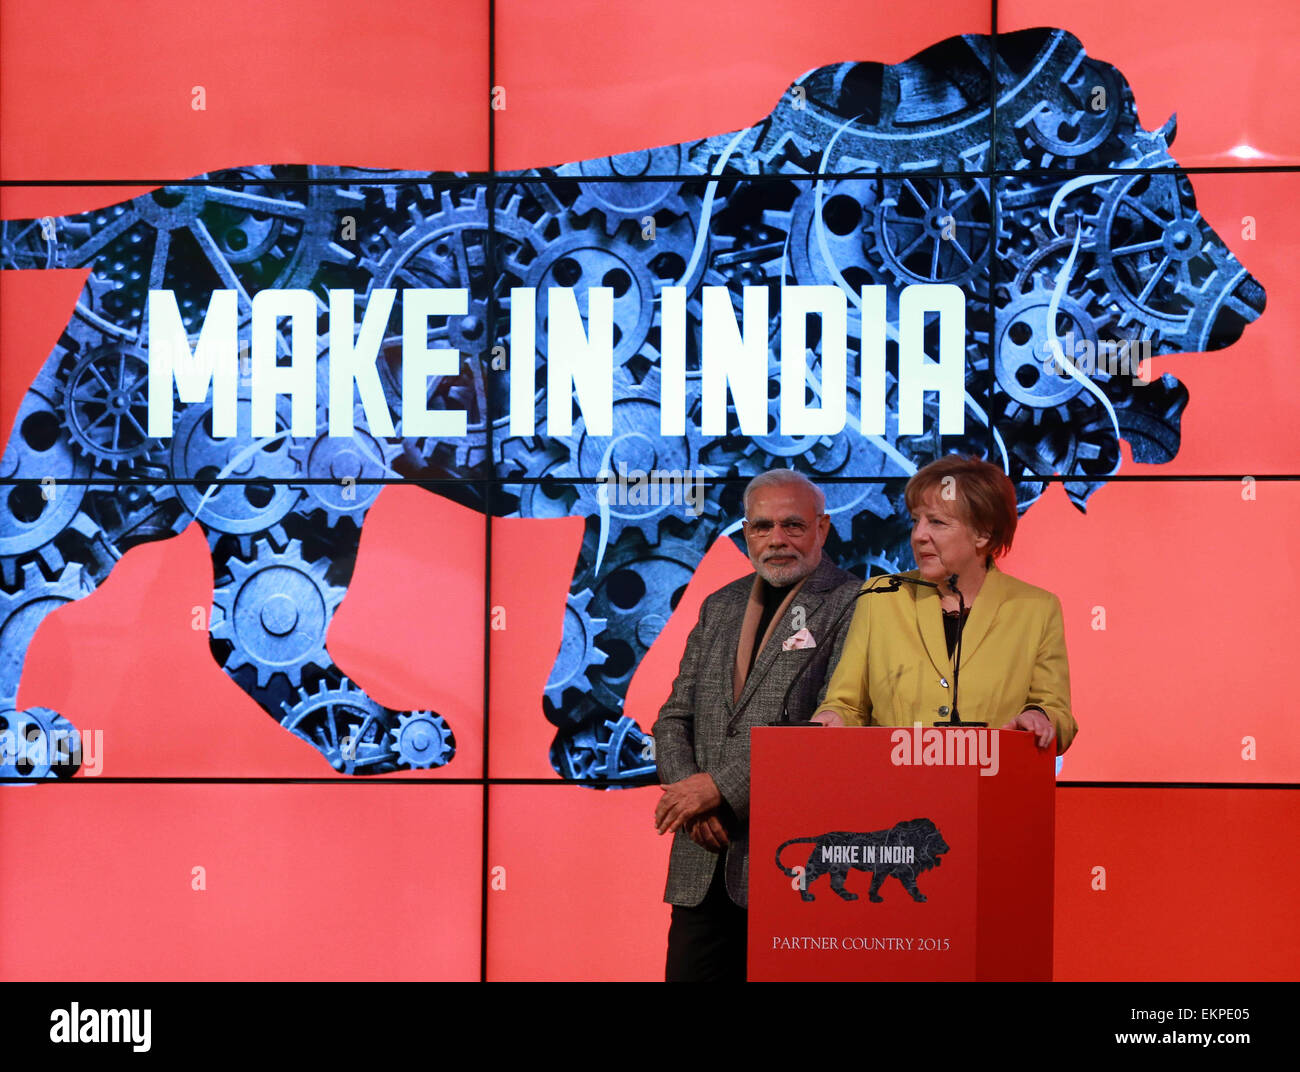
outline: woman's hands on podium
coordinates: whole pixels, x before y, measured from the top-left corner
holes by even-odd
[[[1045,748],[1051,747],[1056,737],[1055,727],[1042,710],[1036,707],[1029,707],[1022,711],[1013,720],[998,728],[1005,730],[1024,730],[1035,734],[1038,747]],[[839,714],[833,710],[825,709],[816,713],[811,720],[825,726],[843,727],[845,723]]]
[[[1037,738],[1036,742],[1039,748],[1046,748],[1052,745],[1055,740],[1056,732],[1055,727],[1042,710],[1036,707],[1031,707],[1025,709],[1012,720],[999,728],[1005,730],[1026,730],[1034,733]]]

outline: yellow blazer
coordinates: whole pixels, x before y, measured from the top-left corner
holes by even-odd
[[[1068,664],[1060,603],[1056,595],[1005,574],[992,566],[971,608],[963,634],[958,704],[963,721],[985,721],[992,729],[1008,723],[1027,706],[1039,706],[1056,728],[1057,752],[1065,752],[1078,730],[1071,712]],[[818,710],[834,710],[849,725],[909,726],[918,719],[926,725],[947,716],[952,700],[953,667],[947,651],[938,590],[903,583],[898,591],[860,595],[837,665]],[[887,588],[886,577],[875,577],[863,589]],[[917,570],[903,575],[917,578]]]

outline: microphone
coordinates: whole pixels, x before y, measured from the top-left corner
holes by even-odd
[[[948,587],[956,594],[959,604],[957,627],[957,637],[953,660],[953,693],[951,711],[948,718],[931,724],[937,727],[987,727],[987,722],[977,721],[961,721],[958,711],[958,696],[960,665],[965,619],[965,609],[964,598],[958,586],[958,575],[954,573],[947,578]],[[940,555],[940,565],[944,564]]]
[[[887,580],[887,586],[864,588],[859,590],[840,612],[823,635],[833,637],[839,624],[847,612],[856,606],[856,601],[864,595],[898,592],[904,582],[925,587],[938,588],[937,584],[916,578],[912,578],[897,574],[892,574],[869,579],[864,583],[871,584],[884,576]],[[772,726],[795,727],[818,726],[823,724],[808,719],[790,720],[788,705],[795,686],[817,659],[810,658],[792,680],[783,697],[780,718],[768,724]],[[827,645],[827,653],[821,660],[823,664],[828,663],[833,645]]]

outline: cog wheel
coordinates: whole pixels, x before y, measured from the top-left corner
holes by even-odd
[[[549,757],[552,768],[566,781],[580,783],[596,781],[601,778],[599,766],[600,757],[591,743],[597,736],[595,730],[562,729],[556,734],[549,751]]]
[[[1104,201],[1093,222],[1100,235],[1090,282],[1120,308],[1119,326],[1127,337],[1151,338],[1156,354],[1213,351],[1231,344],[1264,310],[1266,293],[1215,235],[1196,208],[1193,190],[1185,174],[1159,174],[1116,177],[1107,190]]]
[[[189,517],[183,510],[172,485],[153,482],[165,478],[167,474],[161,467],[150,466],[145,470],[136,469],[132,475],[139,475],[141,483],[112,482],[109,486],[89,487],[82,510],[94,527],[88,538],[101,540],[112,561],[137,544],[155,541],[179,534],[189,522]]]
[[[604,726],[610,732],[607,740],[593,742],[598,754],[605,758],[601,766],[604,778],[612,781],[633,782],[652,781],[657,780],[657,767],[653,759],[648,760],[643,756],[648,738],[637,724],[630,717],[622,716],[615,722],[605,721]]]
[[[575,488],[557,477],[557,471],[568,463],[569,452],[565,443],[545,437],[532,437],[528,439],[516,438],[505,442],[500,448],[502,453],[503,491],[518,498],[518,508],[502,512],[504,516],[534,518],[557,518],[573,516],[577,495]]]
[[[573,205],[573,215],[582,216],[593,210],[599,211],[604,219],[607,234],[613,236],[625,220],[639,224],[646,217],[652,217],[661,212],[680,215],[688,211],[681,197],[681,183],[670,180],[655,180],[656,175],[677,175],[683,171],[683,146],[667,145],[655,148],[588,160],[555,169],[558,175],[582,179],[618,179],[623,181],[579,182],[579,194]]]
[[[591,287],[607,287],[613,290],[613,363],[622,366],[642,350],[656,317],[655,299],[662,284],[677,283],[694,243],[694,224],[685,217],[673,226],[658,228],[654,240],[643,239],[633,225],[625,224],[611,236],[594,218],[582,223],[565,214],[547,222],[536,232],[536,243],[544,249],[528,268],[522,285],[535,288],[538,295],[544,295],[549,288],[572,288],[582,292]],[[548,337],[548,301],[538,300],[536,338],[539,348]],[[586,331],[587,312],[579,301],[579,310]],[[558,232],[547,241],[547,231],[558,227]]]
[[[62,220],[50,217],[47,224],[40,219],[0,221],[0,270],[54,269],[61,266],[59,230]]]
[[[1185,338],[1200,287],[1215,271],[1205,251],[1208,228],[1194,205],[1194,196],[1186,176],[1160,175],[1118,176],[1110,186],[1095,224],[1099,235],[1093,279],[1126,311],[1121,327],[1133,319],[1158,332],[1168,348],[1182,351],[1194,349]]]
[[[725,286],[732,290],[734,304],[738,306],[745,286],[767,286],[772,293],[770,308],[776,308],[785,273],[789,271],[789,259],[796,255],[799,236],[794,230],[792,208],[796,203],[798,192],[794,184],[737,182],[716,193],[710,218],[707,222],[708,246],[699,263],[708,267],[699,283],[709,286]],[[702,318],[702,294],[694,279],[686,283],[691,296],[688,306],[689,317],[698,324]],[[775,341],[778,329],[771,325],[768,336]]]
[[[1013,264],[1016,270],[1011,282],[999,281],[1000,296],[1011,297],[1025,294],[1037,288],[1045,289],[1050,293],[1065,268],[1074,246],[1076,234],[1082,227],[1075,263],[1070,276],[1066,281],[1065,292],[1077,300],[1089,302],[1104,301],[1104,297],[1090,290],[1087,275],[1092,266],[1097,236],[1082,220],[1080,215],[1066,215],[1059,221],[1060,235],[1050,230],[1045,221],[1047,206],[1046,202],[1025,205],[1010,213],[1010,222],[1014,225],[1029,220],[1033,222],[1019,228],[1017,237],[998,250],[1000,258]]]
[[[889,277],[866,257],[862,234],[870,224],[884,194],[882,181],[865,176],[859,179],[818,180],[806,186],[796,201],[791,214],[789,256],[794,281],[801,285],[846,285],[855,295],[863,286],[889,282]],[[850,303],[850,334],[860,339],[860,312]],[[823,253],[823,245],[830,262]]]
[[[1067,295],[1060,297],[1054,323],[1049,325],[1052,297],[1050,289],[1042,288],[1015,299],[996,314],[996,377],[999,388],[1010,398],[1004,410],[1005,416],[1015,419],[1022,410],[1032,410],[1034,423],[1039,423],[1042,409],[1056,406],[1063,419],[1070,415],[1064,405],[1082,390],[1080,382],[1071,375],[1046,370],[1052,354],[1044,348],[1053,331],[1061,341],[1063,357],[1073,361],[1076,351],[1071,341],[1086,343],[1094,348],[1099,340],[1094,319],[1078,301]]]
[[[586,612],[593,595],[589,588],[568,595],[560,649],[545,688],[545,697],[553,704],[560,705],[564,691],[569,688],[582,689],[588,667],[603,665],[608,657],[597,645],[595,638],[606,628],[607,620],[593,617]]]
[[[53,778],[71,778],[80,767],[81,745],[80,735],[73,725],[49,708],[34,707],[19,711],[9,708],[0,708],[0,778],[22,779],[33,782]]]
[[[627,531],[607,552],[599,574],[590,571],[595,559],[592,533],[584,539],[575,590],[590,589],[594,595],[587,612],[608,622],[596,644],[608,657],[587,678],[592,699],[606,711],[621,711],[626,690],[637,665],[659,635],[713,539],[716,526],[699,521],[688,526],[672,519],[663,523],[657,542],[651,546],[638,531]],[[559,707],[569,707],[567,693]]]
[[[521,283],[522,267],[538,255],[532,223],[520,217],[521,198],[510,192],[489,212],[486,189],[476,185],[468,197],[423,187],[424,198],[406,205],[407,228],[401,232],[385,227],[373,243],[361,266],[372,278],[371,287],[357,299],[362,310],[374,289],[404,289],[413,287],[462,288],[468,291],[467,313],[460,317],[437,318],[429,322],[429,347],[457,349],[461,356],[460,372],[455,377],[430,377],[427,408],[465,411],[466,435],[455,442],[452,465],[457,472],[484,461],[489,385],[485,373],[494,347],[509,345],[509,291]],[[399,327],[383,341],[379,370],[391,408],[400,415],[402,390],[400,370],[402,339]],[[422,465],[429,465],[438,443],[421,441],[412,445]],[[494,438],[505,438],[505,416],[494,422]],[[490,297],[497,309],[495,330],[489,330]]]
[[[177,493],[187,511],[211,531],[237,538],[242,554],[249,554],[253,535],[273,530],[302,498],[302,488],[289,482],[300,474],[290,446],[287,398],[281,396],[277,403],[277,438],[260,447],[244,438],[219,438],[213,435],[211,402],[190,405],[180,416],[172,443],[170,470],[178,478]],[[251,428],[251,399],[241,391],[237,416],[239,429]],[[224,474],[244,482],[213,486],[213,481]]]
[[[860,576],[865,580],[873,576],[902,572],[911,568],[912,557],[909,543],[904,539],[901,547],[896,545],[886,549],[852,545],[844,547],[835,555],[836,564],[848,571]]]
[[[1066,166],[1096,150],[1110,139],[1124,115],[1132,110],[1131,100],[1126,101],[1126,87],[1122,86],[1113,68],[1090,60],[1079,49],[1071,73],[1058,85],[1043,88],[1052,96],[1046,96],[1027,118],[1024,131],[1042,151],[1029,158],[1034,166],[1049,167]]]
[[[657,783],[657,768],[647,736],[633,720],[625,715],[586,723],[574,733],[559,733],[551,747],[551,766],[567,780],[579,782],[604,781],[609,789],[628,788]]]
[[[333,240],[340,232],[339,215],[364,206],[364,195],[324,180],[337,176],[337,169],[293,165],[231,169],[208,174],[211,185],[165,186],[127,202],[70,218],[74,225],[87,225],[90,236],[64,253],[66,267],[90,266],[98,285],[86,288],[77,306],[76,318],[82,326],[114,339],[135,340],[142,324],[146,294],[151,289],[173,290],[187,333],[197,334],[206,313],[208,295],[223,287],[241,292],[241,310],[249,310],[249,296],[263,288],[289,289],[311,287],[323,264],[348,264],[355,256]]]
[[[90,463],[78,457],[60,423],[58,412],[50,398],[33,385],[25,395],[16,416],[14,429],[0,463],[0,476],[26,481],[0,487],[0,574],[6,586],[13,587],[17,582],[19,562],[31,556],[42,562],[49,573],[58,573],[65,560],[54,539],[75,521],[87,487],[77,482],[90,476]]]
[[[898,475],[898,467],[876,444],[858,434],[856,427],[832,438],[829,446],[813,451],[808,459],[811,479],[821,488],[826,499],[826,511],[835,530],[845,539],[852,537],[856,519],[864,515],[880,519],[888,517],[893,509],[880,483],[864,482],[864,478]],[[851,414],[859,412],[857,390],[850,389],[847,396]]]
[[[1091,468],[1102,454],[1100,446],[1091,442],[1081,442],[1071,417],[1062,417],[1059,411],[1053,410],[1028,411],[1001,426],[1011,457],[1022,466],[1018,474],[1014,471],[1010,474],[1014,482],[1018,476],[1033,477],[1062,473],[1073,473],[1081,467]]]
[[[817,68],[798,80],[781,98],[751,149],[765,172],[848,173],[857,170],[899,171],[902,167],[955,172],[979,171],[989,167],[988,104],[990,94],[987,40],[971,35],[946,40],[899,64],[843,63]]]
[[[305,666],[329,667],[332,662],[325,650],[326,633],[332,616],[347,591],[325,580],[330,561],[326,557],[307,564],[298,540],[290,541],[284,552],[278,552],[265,540],[257,540],[255,557],[251,562],[232,557],[227,563],[229,577],[215,588],[213,596],[214,618],[210,632],[213,638],[229,641],[233,648],[223,661],[227,673],[245,665],[255,667],[258,687],[267,687],[273,674],[283,674],[293,686],[300,686]]]
[[[26,654],[41,622],[58,607],[81,598],[94,590],[84,574],[82,564],[76,563],[64,566],[56,580],[47,580],[35,563],[28,563],[22,566],[22,586],[17,592],[0,592],[0,706],[15,706]]]
[[[283,703],[281,725],[319,750],[335,770],[351,775],[384,773],[393,769],[394,748],[385,711],[347,678],[341,678],[336,687],[323,680],[315,691],[299,690],[296,704]]]
[[[690,433],[670,438],[660,435],[661,386],[659,368],[654,367],[639,385],[622,369],[615,371],[613,390],[613,436],[590,436],[582,419],[575,420],[569,461],[553,470],[557,479],[576,482],[577,510],[592,518],[608,518],[607,542],[615,542],[627,528],[637,529],[648,539],[657,536],[659,523],[669,516],[683,516],[693,508],[686,495],[693,490],[683,485],[713,474],[700,464],[695,439]],[[686,428],[698,427],[698,403],[693,382],[688,380]],[[609,485],[592,481],[603,473],[629,474],[628,484]],[[717,517],[716,504],[706,496],[699,502],[700,516]],[[672,482],[662,477],[651,486],[649,475],[655,472],[681,475],[681,481]]]
[[[397,757],[397,765],[401,768],[424,769],[445,765],[453,756],[455,749],[454,739],[450,729],[442,718],[429,711],[417,711],[398,716],[398,726],[394,733],[393,750]]]
[[[304,483],[302,487],[304,501],[298,510],[305,512],[324,510],[328,526],[334,527],[346,516],[358,524],[378,497],[384,485],[373,482],[394,476],[393,463],[402,451],[398,443],[374,436],[369,430],[362,407],[354,408],[353,429],[350,437],[329,436],[326,414],[318,414],[317,429],[325,429],[313,440],[292,440],[288,451],[299,473],[308,480],[325,479],[332,483]]]
[[[1196,292],[1193,311],[1185,336],[1187,349],[1194,352],[1213,352],[1231,345],[1239,339],[1246,326],[1262,315],[1266,302],[1266,294],[1263,288],[1228,250],[1211,246],[1206,253],[1214,268]]]
[[[118,343],[97,348],[83,354],[68,372],[63,398],[63,420],[73,443],[100,469],[112,471],[129,464],[159,448],[159,440],[148,437],[148,359],[136,346]]]
[[[946,283],[962,286],[986,274],[993,224],[987,179],[929,178],[918,176],[904,179],[883,180],[884,192],[876,207],[870,227],[863,229],[864,248],[879,272],[887,272],[899,287],[917,283]]]

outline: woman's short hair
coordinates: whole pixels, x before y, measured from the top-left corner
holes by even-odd
[[[905,501],[909,512],[915,513],[932,491],[937,491],[942,499],[953,502],[956,512],[975,533],[987,533],[990,539],[985,553],[991,558],[1001,557],[1011,549],[1018,518],[1016,491],[1011,481],[999,467],[974,456],[946,455],[923,467],[908,482],[905,489]]]

